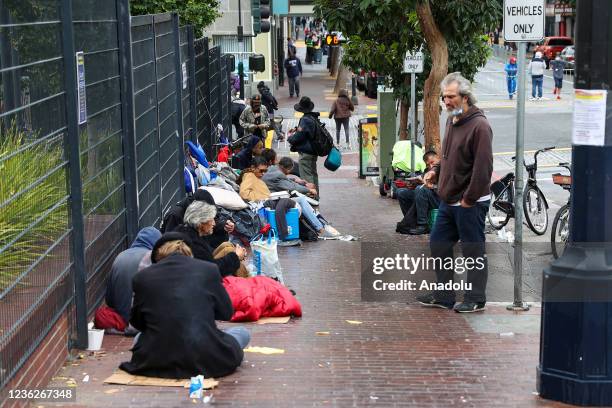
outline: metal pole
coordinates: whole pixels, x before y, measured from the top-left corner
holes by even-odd
[[[515,215],[514,259],[514,303],[506,308],[509,310],[520,311],[530,310],[528,305],[522,301],[522,275],[523,269],[522,265],[523,221],[523,183],[524,147],[524,125],[525,103],[525,74],[526,42],[519,42],[518,47],[518,83],[517,106],[516,133],[515,187],[514,200]]]
[[[238,38],[239,48],[242,48],[242,52],[246,52],[246,48],[244,42],[242,22],[241,5],[241,0],[238,0],[239,21],[238,32]],[[238,74],[240,82],[240,88],[239,90],[241,99],[245,99],[244,90],[244,65],[242,60],[243,58],[243,54],[240,54],[240,60],[238,66]],[[242,47],[239,46],[242,45]]]
[[[121,80],[122,120],[123,133],[124,163],[126,213],[128,245],[136,238],[139,225],[138,179],[137,174],[136,153],[134,104],[133,95],[134,95],[132,69],[131,40],[131,34],[129,8],[128,0],[116,0],[118,24],[118,32]]]
[[[413,116],[413,122],[411,128],[411,169],[413,174],[415,171],[415,154],[416,132],[416,124],[414,120],[415,115],[411,115]],[[415,90],[416,84],[416,75],[413,71],[411,74],[411,103],[410,108],[414,114],[416,108],[415,106],[416,94]]]
[[[184,182],[184,176],[183,172],[185,156],[184,155],[184,138],[185,134],[183,122],[183,112],[182,105],[183,89],[182,85],[183,81],[182,75],[183,75],[181,60],[180,31],[180,26],[178,13],[172,13],[172,23],[174,39],[175,78],[176,128],[176,135],[178,152],[177,169],[177,176],[179,179],[178,186],[182,186]],[[180,188],[183,194],[178,193],[182,198],[184,195],[184,189]],[[162,203],[162,211],[166,211],[163,207],[164,203]],[[166,203],[169,205],[174,203]]]
[[[188,68],[189,72],[188,76],[189,78],[190,110],[190,121],[191,131],[190,140],[193,142],[197,142],[197,92],[195,76],[196,76],[196,62],[195,43],[194,28],[190,25],[188,28],[188,45],[189,59],[190,63]]]
[[[85,243],[84,224],[82,207],[83,201],[81,180],[79,130],[77,114],[78,110],[76,88],[77,79],[72,10],[72,0],[61,0],[61,18],[64,72],[64,85],[66,93],[66,112],[67,134],[65,141],[65,147],[68,159],[69,177],[68,181],[70,196],[69,202],[70,208],[70,218],[72,226],[71,248],[74,267],[76,338],[75,344],[77,348],[86,349],[88,342],[86,288]]]

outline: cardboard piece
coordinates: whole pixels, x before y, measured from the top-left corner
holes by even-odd
[[[282,349],[266,347],[252,346],[247,348],[243,349],[244,352],[256,353],[267,354],[284,354],[286,350]]]
[[[289,322],[291,318],[290,316],[285,316],[283,317],[267,317],[259,319],[256,323],[257,324],[285,324]]]
[[[173,379],[139,376],[130,374],[122,370],[116,370],[113,374],[104,381],[104,383],[111,384],[142,386],[178,387],[189,388],[190,384],[190,379]],[[206,378],[204,381],[204,389],[213,389],[220,383],[212,378]]]

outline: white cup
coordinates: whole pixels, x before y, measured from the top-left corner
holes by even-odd
[[[92,351],[96,351],[100,350],[102,345],[104,334],[104,329],[88,329],[88,346],[87,350]]]

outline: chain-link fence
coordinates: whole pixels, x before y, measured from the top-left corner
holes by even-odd
[[[0,2],[0,381],[2,389],[21,367],[60,317],[68,312],[70,337],[73,345],[84,347],[87,343],[87,320],[104,296],[107,273],[115,257],[135,236],[139,228],[158,224],[163,210],[184,196],[183,175],[183,140],[197,137],[211,155],[218,122],[230,129],[229,74],[225,57],[216,49],[209,50],[207,39],[194,40],[192,27],[180,27],[177,14],[130,17],[128,0],[12,0]]]

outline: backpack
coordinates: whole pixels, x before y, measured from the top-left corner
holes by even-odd
[[[334,145],[333,139],[331,135],[322,122],[318,118],[314,117],[312,118],[315,122],[315,129],[314,136],[311,140],[311,144],[314,150],[318,156],[323,157],[327,156],[330,152]]]

